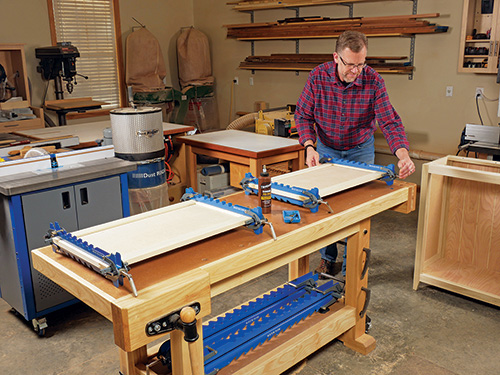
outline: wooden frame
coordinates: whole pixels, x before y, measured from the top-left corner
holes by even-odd
[[[397,180],[391,188],[379,180],[328,198],[329,204],[337,209],[335,214],[329,214],[326,209],[315,213],[300,207],[302,222],[291,226],[282,222],[281,211],[291,206],[282,202],[273,202],[273,213],[268,217],[273,223],[277,236],[276,241],[243,228],[231,231],[139,263],[131,271],[140,296],[134,298],[127,283],[121,288],[115,288],[111,282],[69,258],[53,252],[50,247],[34,250],[31,257],[35,268],[113,322],[115,342],[120,349],[121,371],[126,375],[146,374],[145,365],[158,347],[147,348],[148,344],[158,340],[158,336],[148,337],[145,332],[145,324],[191,303],[200,302],[201,310],[197,317],[198,332],[201,332],[202,319],[211,313],[211,298],[284,265],[289,265],[289,280],[309,272],[308,255],[330,243],[348,237],[346,285],[345,298],[335,305],[328,314],[313,316],[291,328],[264,347],[227,366],[219,373],[256,374],[279,373],[290,367],[333,339],[338,338],[347,346],[365,355],[375,348],[375,339],[365,333],[365,317],[359,316],[365,302],[365,294],[361,289],[367,285],[368,276],[360,278],[365,260],[363,248],[369,245],[370,217],[388,209],[414,206],[415,185]],[[170,332],[174,375],[191,375],[188,345],[180,331]],[[251,207],[258,204],[258,197],[237,193],[226,198],[232,203]],[[194,344],[197,348],[196,363],[202,363],[203,341],[201,337]]]
[[[436,286],[483,301],[500,306],[500,163],[487,160],[448,156],[423,165],[416,256],[415,260],[414,289],[418,288],[420,282]]]

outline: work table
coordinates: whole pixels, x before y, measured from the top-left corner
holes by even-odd
[[[54,253],[50,246],[33,251],[34,267],[114,323],[115,344],[120,348],[121,371],[125,374],[145,374],[144,364],[148,359],[147,345],[159,337],[145,335],[145,324],[191,303],[198,302],[201,306],[197,325],[200,330],[202,319],[211,313],[211,298],[279,267],[289,264],[289,281],[310,271],[308,255],[335,241],[348,238],[348,250],[345,296],[329,313],[313,319],[321,319],[312,326],[297,324],[298,336],[285,332],[284,336],[286,343],[271,350],[265,358],[243,366],[236,373],[279,373],[337,337],[347,346],[365,355],[375,348],[375,339],[365,333],[365,317],[359,316],[365,302],[364,291],[368,277],[360,278],[364,262],[363,249],[369,247],[370,217],[391,208],[406,213],[415,209],[415,185],[397,180],[392,187],[378,180],[334,195],[326,199],[335,212],[329,214],[323,205],[317,213],[298,207],[302,220],[297,224],[284,224],[281,211],[292,208],[288,203],[272,201],[272,213],[266,216],[273,224],[278,240],[274,241],[267,225],[259,236],[245,227],[232,230],[133,265],[131,270],[138,292],[138,297],[134,297],[127,281],[122,288],[115,288],[112,283],[84,266],[62,255]],[[175,331],[170,334],[174,375],[190,373],[187,346],[179,332]],[[258,197],[237,193],[223,199],[229,202],[249,207],[258,205]],[[278,359],[287,354],[292,355],[285,364]],[[168,228],[165,229],[159,236],[168,236]],[[203,349],[203,340],[199,339],[196,344]]]

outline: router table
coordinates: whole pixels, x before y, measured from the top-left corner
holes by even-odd
[[[336,338],[355,351],[366,354],[375,348],[376,343],[373,337],[365,333],[365,315],[361,314],[367,299],[367,273],[362,277],[365,259],[365,248],[369,247],[371,217],[388,209],[409,213],[415,209],[416,185],[396,180],[391,187],[380,181],[373,181],[356,188],[350,189],[326,198],[334,213],[322,206],[316,214],[305,208],[299,207],[302,222],[295,224],[284,224],[281,211],[291,209],[291,204],[273,200],[272,213],[265,216],[273,223],[277,238],[273,240],[268,226],[259,236],[247,228],[235,229],[135,264],[130,271],[134,278],[139,296],[135,298],[128,283],[117,289],[112,283],[93,271],[65,256],[54,252],[50,246],[35,250],[32,257],[35,268],[83,301],[113,323],[115,344],[119,347],[121,372],[126,375],[147,374],[146,365],[157,352],[147,346],[160,337],[146,335],[146,325],[150,322],[196,302],[201,306],[196,323],[198,333],[202,333],[202,320],[211,314],[211,298],[282,266],[289,265],[289,281],[310,271],[308,255],[333,242],[347,238],[347,255],[345,297],[334,304],[326,314],[314,314],[220,370],[218,374],[276,374],[284,371]],[[203,337],[189,344],[185,342],[181,331],[173,330],[170,334],[173,375],[191,374],[190,352],[192,362],[203,365]],[[225,201],[248,207],[257,207],[258,197],[241,192],[225,197]],[[157,236],[169,236],[167,228]]]

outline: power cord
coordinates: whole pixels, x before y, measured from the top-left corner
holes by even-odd
[[[491,102],[499,101],[499,98],[493,99],[491,99],[485,96],[483,92],[482,94],[476,94],[476,98],[475,96],[476,102],[476,106],[481,125],[484,125],[480,112],[479,103],[478,101],[480,97],[481,98],[484,100]]]

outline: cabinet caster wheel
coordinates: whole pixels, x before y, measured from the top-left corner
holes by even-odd
[[[42,337],[45,336],[47,326],[46,318],[42,318],[38,319],[33,319],[32,322],[35,332],[37,332],[38,336]]]

